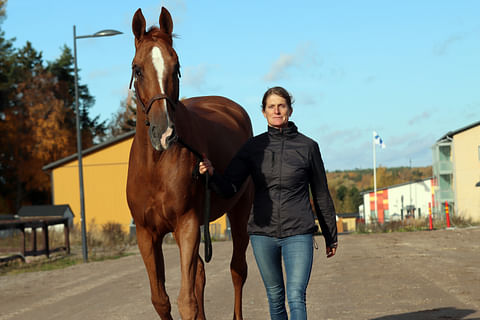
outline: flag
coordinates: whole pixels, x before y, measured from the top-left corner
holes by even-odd
[[[382,149],[386,147],[386,146],[382,139],[378,134],[378,133],[374,131],[373,134],[374,139],[375,143],[376,144],[380,145],[380,146]]]

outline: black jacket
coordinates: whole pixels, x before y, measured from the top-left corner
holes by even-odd
[[[318,145],[315,141],[298,132],[294,122],[289,122],[288,127],[280,130],[268,126],[268,131],[252,138],[243,146],[232,160],[223,175],[214,171],[210,185],[214,191],[225,197],[230,197],[238,190],[249,175],[252,177],[255,187],[255,194],[253,206],[248,225],[248,234],[265,235],[281,238],[294,235],[313,233],[316,229],[312,207],[309,198],[309,184],[312,194],[313,202],[320,226],[327,246],[335,245],[337,241],[336,216],[333,202],[329,193],[325,172]]]

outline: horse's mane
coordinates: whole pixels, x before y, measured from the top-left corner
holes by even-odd
[[[171,36],[171,37],[161,30],[159,27],[155,26],[151,26],[148,30],[145,35],[148,37],[152,38],[154,40],[161,39],[165,41],[166,41],[172,45],[172,39],[174,38],[178,38],[180,37],[176,34],[174,32]]]

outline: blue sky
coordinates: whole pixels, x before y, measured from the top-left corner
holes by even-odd
[[[431,0],[413,1],[272,1],[193,1],[181,0],[159,1],[122,1],[10,0],[7,5],[7,17],[2,26],[7,38],[16,38],[15,45],[20,48],[29,40],[48,62],[58,57],[64,44],[73,48],[73,24],[77,29],[77,35],[91,34],[103,29],[117,29],[125,34],[114,37],[76,40],[81,82],[87,84],[96,101],[91,113],[107,120],[120,108],[120,101],[127,97],[134,48],[131,21],[136,10],[141,7],[148,25],[157,24],[161,6],[168,8],[174,20],[174,31],[179,37],[173,42],[182,67],[180,96],[187,97],[206,95],[223,95],[241,104],[251,116],[255,135],[266,130],[266,123],[260,111],[261,98],[267,88],[278,85],[283,86],[295,97],[293,120],[301,131],[318,141],[327,170],[363,168],[372,168],[372,131],[377,131],[388,147],[377,150],[377,165],[388,166],[431,166],[431,146],[442,135],[480,120],[480,1],[435,1]]]

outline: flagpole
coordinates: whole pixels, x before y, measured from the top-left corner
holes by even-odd
[[[375,138],[375,133],[372,135],[374,135],[372,140],[373,144],[373,163],[374,181],[374,192],[375,210],[375,219],[378,219],[378,214],[377,197],[377,193],[376,174],[376,152],[375,143],[376,145]]]

